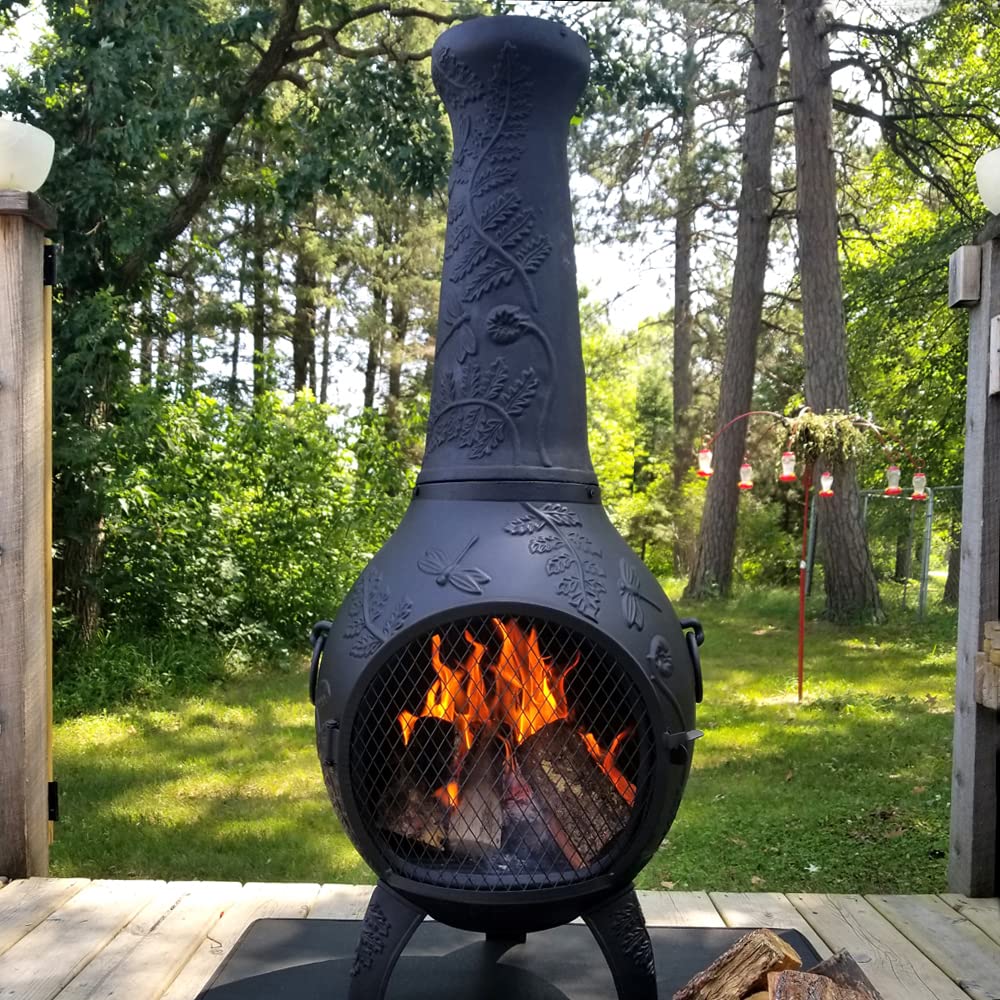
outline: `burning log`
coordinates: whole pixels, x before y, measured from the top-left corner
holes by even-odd
[[[516,750],[515,759],[520,775],[529,788],[552,836],[572,866],[578,870],[595,862],[612,840],[627,824],[630,808],[588,749],[579,732],[565,721],[547,725],[531,736]]]
[[[460,735],[453,724],[434,718],[414,719],[392,781],[382,802],[380,812],[384,819],[383,828],[389,832],[412,840],[425,846],[443,850],[447,843],[450,811],[454,795],[449,796],[448,790],[454,779],[454,766]]]
[[[490,849],[500,849],[502,830],[502,813],[500,791],[502,776],[502,754],[497,753],[497,742],[480,739],[464,760],[456,803],[449,819],[448,846],[453,850],[475,855]]]
[[[437,796],[425,794],[412,787],[408,791],[395,797],[385,813],[385,829],[389,832],[437,850],[444,850],[448,837],[449,808]]]

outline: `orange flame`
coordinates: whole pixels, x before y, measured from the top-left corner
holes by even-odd
[[[450,808],[457,808],[459,800],[459,784],[455,781],[450,781],[443,787],[435,790],[433,793],[436,799],[443,805]]]
[[[551,723],[571,718],[565,688],[567,678],[579,661],[579,653],[563,668],[543,656],[536,628],[525,632],[514,619],[491,619],[502,644],[495,662],[484,664],[486,648],[467,631],[463,634],[472,649],[460,667],[451,667],[441,659],[442,635],[431,636],[431,662],[435,675],[418,713],[402,710],[397,717],[404,745],[409,746],[419,719],[436,718],[455,725],[459,735],[453,773],[459,774],[462,758],[471,750],[477,735],[484,729],[501,740],[510,766],[513,762],[513,749]],[[593,733],[580,733],[587,750],[629,806],[635,803],[636,787],[615,764],[621,745],[630,733],[630,728],[617,735],[607,750],[602,749]],[[453,780],[432,792],[437,800],[449,808],[458,807],[460,784]]]
[[[616,767],[616,760],[621,744],[631,733],[631,729],[626,729],[615,737],[607,751],[602,750],[595,736],[591,733],[585,733],[581,734],[588,751],[611,781],[617,791],[630,806],[634,805],[636,794],[636,786]]]

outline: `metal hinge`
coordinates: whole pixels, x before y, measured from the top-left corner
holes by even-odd
[[[58,781],[50,781],[48,784],[48,821],[56,822],[60,820],[59,809]]]
[[[43,268],[43,285],[47,287],[54,287],[57,280],[57,260],[56,247],[53,243],[44,245]]]

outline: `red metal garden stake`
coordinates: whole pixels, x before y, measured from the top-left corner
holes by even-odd
[[[802,544],[800,563],[799,621],[798,652],[798,703],[803,701],[804,670],[805,622],[806,592],[807,554],[809,503],[812,482],[811,477],[811,468],[807,465],[804,469],[802,478],[804,493],[804,502]]]

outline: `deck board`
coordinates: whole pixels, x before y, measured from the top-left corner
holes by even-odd
[[[1000,944],[1000,899],[994,898],[972,898],[958,894],[942,894],[941,898],[953,908],[981,929],[994,941]]]
[[[820,957],[824,958],[831,954],[830,950],[805,919],[783,894],[770,892],[750,893],[712,892],[710,898],[727,926],[739,928],[769,927],[783,929],[795,929],[804,934],[813,945]]]
[[[5,1000],[51,1000],[79,972],[86,967],[163,885],[156,882],[97,881],[87,885],[11,947],[4,956],[0,968],[0,996]]]
[[[721,927],[725,924],[706,892],[677,892],[639,891],[638,895],[642,910],[648,924],[654,926]]]
[[[298,884],[126,881],[31,879],[0,889],[0,944],[7,952],[0,961],[0,1000],[194,1000],[253,920],[266,917],[361,918],[373,888],[368,886]],[[642,891],[638,896],[650,926],[784,926],[803,931],[823,955],[844,947],[851,951],[887,1000],[985,1000],[1000,997],[1000,901],[952,896],[844,896],[768,893]]]
[[[1000,946],[979,928],[935,895],[872,895],[866,897],[878,911],[967,993],[977,1000],[998,1000],[1000,996]]]
[[[88,880],[80,878],[62,879],[33,877],[12,883],[0,890],[0,956],[73,895],[88,884]]]
[[[254,920],[272,917],[283,918],[301,918],[306,916],[320,888],[318,884],[272,883],[250,883],[245,886],[176,977],[163,995],[162,1000],[189,1000],[197,995],[232,950],[245,930]]]
[[[886,1000],[967,1000],[968,995],[963,991],[867,901],[860,895],[829,895],[789,893],[788,898],[829,947],[834,951],[844,948],[850,951],[872,983],[883,995]]]
[[[59,1000],[107,1000],[130,997],[157,1000],[205,939],[228,905],[243,889],[237,882],[172,882],[161,887],[154,898],[59,995]]]

